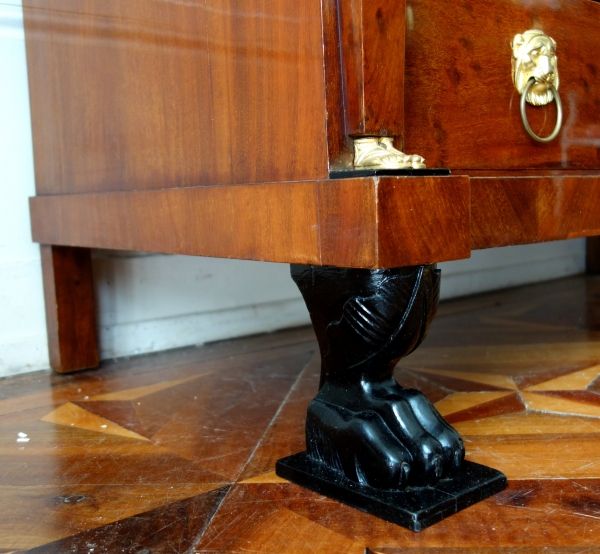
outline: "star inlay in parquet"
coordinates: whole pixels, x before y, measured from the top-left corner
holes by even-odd
[[[513,413],[529,411],[553,414],[586,416],[600,418],[600,386],[596,382],[600,374],[600,365],[595,364],[583,369],[576,367],[546,372],[513,376],[497,374],[417,368],[406,369],[400,372],[399,378],[402,383],[402,372],[411,373],[416,377],[446,391],[448,395],[435,403],[439,412],[452,424]]]
[[[6,467],[0,479],[0,507],[14,504],[13,516],[4,523],[0,517],[0,552],[29,549],[44,554],[81,551],[98,552],[138,552],[144,549],[129,550],[128,544],[152,544],[151,552],[189,551],[233,483],[237,482],[260,440],[300,373],[314,357],[314,343],[302,343],[296,351],[267,349],[203,363],[176,365],[160,371],[128,375],[113,375],[107,380],[90,375],[91,383],[65,387],[64,391],[36,396],[39,407],[12,415],[17,403],[0,399],[0,455]],[[41,508],[45,515],[32,526],[29,515]],[[311,372],[312,388],[319,382]],[[28,442],[15,442],[23,435]],[[99,546],[108,543],[106,551]]]
[[[88,372],[72,378],[53,377],[42,387],[40,376],[28,378],[29,385],[0,389],[0,514],[0,552],[59,554],[66,552],[184,552],[199,554],[256,552],[285,554],[335,552],[347,554],[416,552],[478,552],[482,549],[507,552],[529,547],[536,529],[544,551],[568,543],[580,551],[598,544],[600,492],[600,322],[590,330],[583,314],[572,307],[588,305],[576,299],[589,288],[576,287],[572,283],[550,285],[542,303],[520,290],[504,293],[502,302],[476,298],[442,309],[442,316],[423,346],[401,362],[395,376],[403,386],[422,390],[464,438],[467,459],[501,470],[509,478],[509,489],[430,528],[418,535],[280,479],[273,470],[277,459],[305,449],[304,430],[307,406],[319,388],[320,362],[312,331],[287,331],[284,342],[277,334],[116,363],[98,372]]]

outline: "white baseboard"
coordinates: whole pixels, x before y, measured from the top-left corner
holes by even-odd
[[[309,324],[308,312],[290,276],[288,265],[206,258],[137,254],[139,253],[97,252],[94,259],[100,344],[102,359],[140,354]],[[579,240],[476,251],[471,259],[440,264],[442,271],[442,299],[578,274],[584,270],[585,242]],[[35,259],[0,265],[0,307],[0,377],[46,368],[48,364],[39,261]]]
[[[441,300],[446,299],[559,278],[585,272],[585,239],[575,239],[562,241],[473,251],[470,259],[437,264],[442,271]]]
[[[112,357],[147,352],[285,328],[310,323],[309,316],[298,291],[290,278],[288,265],[177,256],[140,256],[134,253],[118,254],[104,251],[95,261],[101,335],[102,357]],[[439,264],[442,270],[442,300],[455,297],[562,277],[583,272],[585,260],[585,240],[578,240],[475,251],[471,259]]]
[[[118,324],[107,327],[101,327],[100,332],[101,355],[103,359],[153,352],[208,342],[295,327],[310,323],[303,300],[296,299],[233,309],[226,309],[213,312],[192,314],[135,323]]]

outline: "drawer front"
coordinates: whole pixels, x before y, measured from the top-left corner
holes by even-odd
[[[452,2],[433,0],[408,0],[407,6],[404,144],[405,151],[425,156],[427,166],[461,169],[600,169],[600,3],[587,0],[459,0]],[[539,29],[557,41],[558,72],[560,76],[559,92],[564,112],[562,129],[555,140],[546,144],[537,143],[525,132],[520,114],[520,96],[513,85],[511,75],[512,40],[515,35],[533,28]],[[550,135],[556,121],[556,103],[541,107],[527,106],[527,114],[532,130],[541,136]]]

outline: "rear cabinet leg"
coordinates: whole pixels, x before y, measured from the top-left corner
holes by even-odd
[[[50,362],[51,368],[60,373],[67,373],[98,366],[99,361],[95,314],[95,307],[92,272],[91,249],[82,248],[42,245],[41,251]]]
[[[600,236],[592,236],[586,238],[586,272],[592,275],[596,275],[600,274]]]

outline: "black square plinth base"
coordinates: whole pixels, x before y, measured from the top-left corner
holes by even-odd
[[[397,176],[412,177],[441,176],[448,176],[452,173],[447,169],[414,169],[408,168],[406,169],[364,169],[348,170],[330,171],[329,176],[330,179],[337,179],[382,176]]]
[[[384,491],[352,482],[340,474],[312,460],[305,451],[279,460],[276,465],[276,472],[278,476],[323,495],[358,509],[417,532],[505,489],[508,483],[506,478],[500,471],[478,464],[465,461],[461,473],[452,478],[440,481],[436,487],[408,488],[403,491]]]

